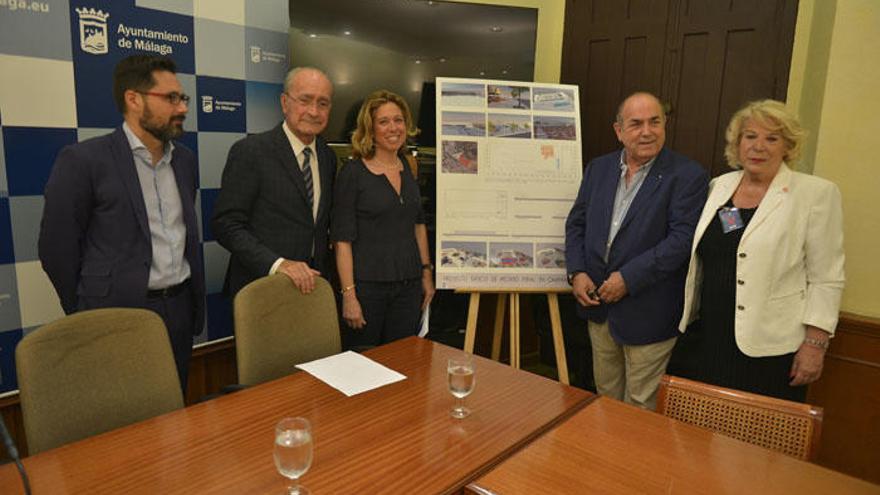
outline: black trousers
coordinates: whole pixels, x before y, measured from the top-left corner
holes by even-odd
[[[400,281],[383,282],[357,281],[357,297],[367,324],[357,331],[346,326],[344,334],[346,348],[359,351],[417,334],[421,312],[420,308],[423,296],[421,278]]]
[[[171,297],[147,297],[146,309],[156,312],[162,319],[165,324],[173,353],[182,391],[185,397],[188,375],[188,368],[192,353],[194,323],[194,309],[195,305],[194,296],[188,283],[182,291]]]

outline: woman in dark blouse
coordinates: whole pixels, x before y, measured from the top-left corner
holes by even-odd
[[[417,334],[421,311],[430,303],[434,289],[425,223],[418,186],[405,164],[405,145],[407,138],[416,134],[408,106],[403,97],[381,89],[369,95],[361,107],[352,141],[354,158],[343,166],[336,178],[331,234],[335,247],[337,266],[341,286],[343,318],[352,331],[345,332],[347,348],[362,349]]]

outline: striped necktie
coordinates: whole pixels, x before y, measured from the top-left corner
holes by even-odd
[[[303,151],[304,158],[302,166],[302,172],[305,185],[307,199],[310,208],[313,208],[314,200],[314,191],[312,171],[310,165],[312,149],[306,147]]]

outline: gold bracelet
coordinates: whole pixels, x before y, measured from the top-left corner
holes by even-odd
[[[829,346],[829,340],[825,340],[807,337],[805,337],[803,343],[819,348],[823,350],[827,350]]]
[[[342,294],[344,294],[354,289],[356,286],[357,285],[353,284],[345,287],[340,290],[341,295]]]

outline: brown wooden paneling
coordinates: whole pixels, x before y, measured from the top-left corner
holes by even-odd
[[[187,387],[186,404],[196,403],[200,398],[219,392],[225,386],[237,383],[237,375],[234,339],[228,341],[212,344],[194,350],[190,366],[190,370]]]
[[[849,314],[842,314],[836,333],[826,357],[822,379],[810,386],[808,402],[825,407],[823,434],[818,463],[823,465],[880,484],[880,319],[867,318]]]
[[[612,126],[619,102],[626,95],[638,90],[660,93],[662,78],[669,3],[665,0],[639,0],[619,1],[589,0],[567,0],[561,76],[561,82],[580,85],[583,153],[584,163],[597,156],[616,149],[618,145]]]
[[[616,107],[623,97],[637,90],[651,91],[659,96],[671,110],[667,134],[668,146],[697,160],[715,175],[729,170],[723,158],[724,132],[732,113],[748,101],[761,98],[785,99],[798,0],[644,0],[634,1],[568,0],[566,4],[565,41],[563,45],[562,82],[580,85],[584,161],[620,147],[611,129]]]

